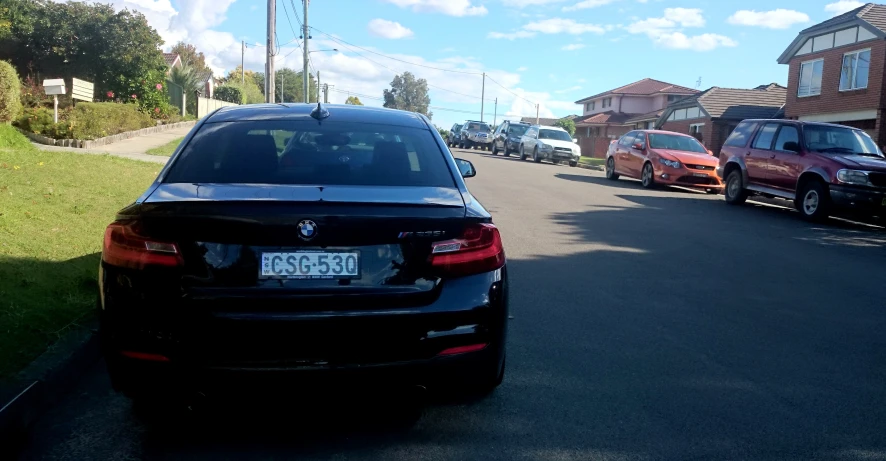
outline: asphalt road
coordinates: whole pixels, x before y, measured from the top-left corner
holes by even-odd
[[[505,240],[512,283],[512,305],[506,381],[487,399],[431,401],[419,420],[410,423],[407,404],[394,400],[379,407],[343,406],[331,413],[321,401],[298,407],[270,406],[163,424],[135,418],[129,401],[110,390],[101,365],[60,405],[40,422],[25,459],[67,460],[112,459],[554,460],[703,459],[886,459],[886,230],[834,219],[824,225],[805,224],[792,210],[757,204],[731,208],[719,197],[673,189],[648,191],[632,180],[609,182],[598,172],[458,151],[457,155],[474,162],[479,174],[468,186],[493,214]]]

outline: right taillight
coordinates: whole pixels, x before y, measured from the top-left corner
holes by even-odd
[[[115,266],[127,268],[140,269],[150,266],[163,266],[170,267],[182,265],[182,259],[177,246],[173,243],[158,241],[139,235],[138,231],[131,225],[115,222],[108,226],[105,232],[102,255],[102,259],[105,263]]]
[[[492,224],[484,223],[467,226],[461,238],[433,243],[430,258],[431,265],[436,269],[446,275],[455,276],[464,276],[493,271],[502,267],[505,263],[505,255],[499,230]]]

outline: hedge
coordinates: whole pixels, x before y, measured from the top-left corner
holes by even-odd
[[[231,85],[225,85],[219,87],[215,89],[215,97],[220,100],[237,104],[245,104],[244,96],[242,92],[238,87]]]
[[[9,63],[5,61],[0,61],[0,123],[9,123],[17,118],[21,110],[21,104],[20,100],[21,92],[21,87],[18,75],[13,66]]]

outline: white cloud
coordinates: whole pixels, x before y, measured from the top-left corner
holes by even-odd
[[[585,0],[570,6],[564,7],[562,11],[574,11],[598,7],[613,3],[620,0]]]
[[[566,0],[503,0],[506,6],[510,7],[523,8],[529,6],[534,6],[550,4],[562,2]]]
[[[649,18],[635,22],[626,27],[629,33],[636,34],[646,34],[655,44],[664,48],[677,49],[686,49],[696,51],[709,51],[721,46],[729,47],[738,45],[733,39],[719,34],[706,33],[692,36],[688,36],[681,31],[685,28],[704,26],[706,22],[702,14],[702,10],[695,8],[666,8],[662,17]]]
[[[573,44],[569,44],[562,47],[561,50],[569,51],[573,51],[585,48],[586,45],[581,43],[571,43]]]
[[[410,38],[414,36],[413,31],[403,26],[397,22],[380,19],[373,19],[368,24],[368,30],[371,35],[391,39],[395,39]]]
[[[785,29],[790,27],[794,24],[808,22],[810,19],[808,15],[799,11],[784,9],[775,9],[777,10],[763,11],[759,12],[752,10],[741,10],[736,12],[726,20],[728,23],[738,25],[763,27],[773,29]]]
[[[513,40],[519,38],[529,38],[537,35],[533,32],[526,31],[521,29],[520,31],[510,32],[512,33],[490,32],[487,34],[487,38],[496,39],[500,39]]]
[[[830,13],[835,16],[852,10],[856,8],[860,7],[865,4],[861,1],[853,0],[838,0],[838,1],[825,5],[824,10]]]
[[[578,85],[573,86],[568,88],[555,91],[555,93],[560,94],[561,94],[582,89],[582,87]]]
[[[710,51],[720,46],[733,47],[737,45],[735,41],[728,37],[721,35],[708,33],[694,36],[688,36],[680,32],[675,32],[671,33],[664,33],[653,39],[655,43],[665,48],[676,49],[684,49],[696,51]]]
[[[529,69],[526,66],[522,66],[517,69],[518,72],[523,72],[525,71]]]
[[[591,32],[601,34],[605,32],[605,28],[595,24],[579,23],[572,19],[556,18],[552,18],[526,24],[523,27],[525,30],[550,34],[566,33],[576,35]]]
[[[446,15],[459,17],[468,16],[480,16],[488,14],[488,10],[482,5],[476,6],[472,4],[471,0],[384,0],[402,8],[410,7],[414,12],[420,12],[441,13]]]

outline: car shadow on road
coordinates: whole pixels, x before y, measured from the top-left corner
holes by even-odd
[[[617,180],[612,180],[608,179],[604,176],[592,175],[583,175],[564,173],[559,173],[555,175],[556,178],[571,181],[587,183],[616,188],[639,190],[647,190],[642,185],[639,180],[635,180],[630,178],[624,178]],[[663,186],[659,185],[650,191],[658,190],[662,191],[677,192],[689,194],[695,194],[704,193],[704,191],[698,190],[699,191],[677,187]]]

